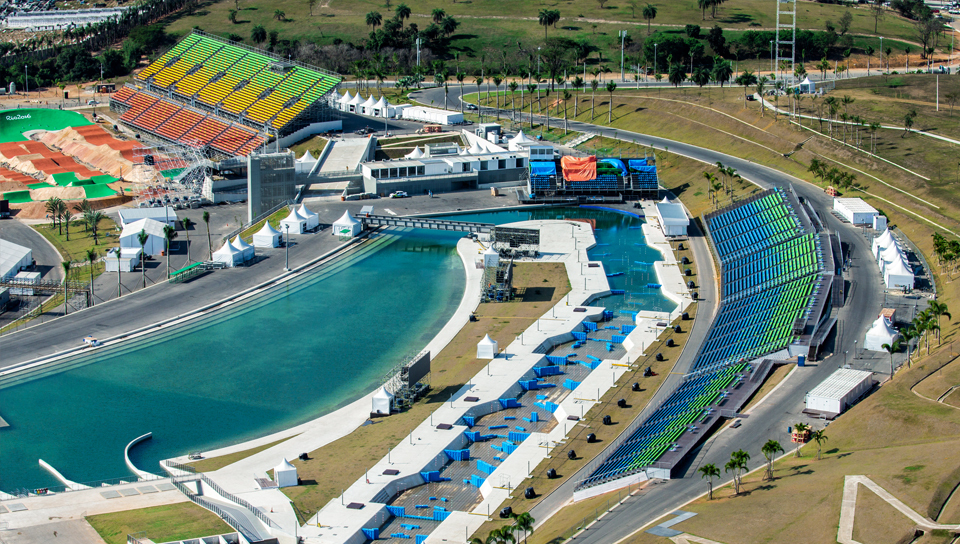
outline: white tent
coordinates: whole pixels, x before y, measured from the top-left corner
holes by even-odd
[[[140,248],[139,235],[141,231],[145,232],[148,236],[147,241],[142,247],[146,255],[160,255],[165,249],[165,243],[164,224],[152,219],[146,218],[127,224],[123,229],[120,236],[120,247]]]
[[[372,115],[373,111],[373,107],[376,102],[373,98],[372,94],[360,105],[360,109],[359,113],[366,115]]]
[[[520,149],[521,144],[529,144],[534,142],[524,134],[522,129],[516,136],[508,140],[508,147],[510,151],[515,151]]]
[[[108,272],[117,272],[118,270],[124,272],[133,272],[140,261],[140,255],[141,251],[138,246],[137,248],[119,248],[119,260],[118,257],[117,248],[109,250],[103,259],[105,264],[105,270]]]
[[[883,316],[879,316],[873,324],[866,334],[864,342],[864,349],[874,351],[886,351],[881,345],[886,344],[891,345],[898,335],[897,330],[892,327]]]
[[[343,215],[333,225],[333,233],[342,236],[350,236],[354,237],[360,234],[362,230],[362,226],[361,222],[354,218],[349,211],[345,211]]]
[[[477,359],[495,359],[498,351],[498,343],[487,334],[477,345]]]
[[[468,151],[469,154],[473,155],[485,153],[482,147],[478,144],[476,140],[475,140],[472,145]]]
[[[277,483],[278,487],[286,487],[298,485],[298,480],[297,469],[284,458],[280,464],[274,469],[274,481]]]
[[[358,94],[351,99],[347,104],[347,109],[344,111],[348,111],[356,113],[360,113],[360,106],[363,102],[362,97]]]
[[[253,243],[254,247],[267,247],[274,248],[279,247],[280,239],[282,235],[281,233],[271,226],[269,222],[265,222],[263,227],[258,232],[253,235]]]
[[[896,260],[884,266],[884,282],[887,288],[892,289],[912,289],[914,286],[914,276],[908,265],[902,260]]]
[[[310,210],[304,205],[306,204],[301,204],[301,206],[298,210],[298,214],[303,217],[306,221],[306,228],[311,229],[315,228],[319,226],[319,216],[317,213]]]
[[[811,81],[809,77],[806,77],[799,85],[799,89],[800,93],[808,94],[812,94],[816,92],[816,88],[815,83]]]
[[[886,228],[882,234],[874,239],[872,245],[872,250],[874,257],[878,259],[881,251],[897,243],[889,229]]]
[[[494,267],[498,266],[499,262],[499,256],[498,252],[491,247],[488,247],[483,253],[483,264],[484,268]]]
[[[0,239],[0,278],[4,279],[14,276],[22,270],[29,267],[33,264],[32,250],[30,248]]]
[[[350,93],[348,89],[345,94],[340,98],[338,106],[340,110],[346,111],[349,110],[349,104],[354,98]]]
[[[221,262],[227,265],[227,267],[233,267],[243,262],[243,251],[237,249],[228,241],[218,250],[213,253],[213,262]]]
[[[882,272],[885,272],[886,265],[890,264],[896,261],[903,261],[905,258],[898,246],[894,244],[886,248],[881,251],[878,259],[878,263]]]
[[[387,391],[385,387],[381,387],[374,395],[372,398],[372,407],[371,414],[389,415],[391,412],[391,406],[394,395]]]
[[[418,146],[415,146],[414,150],[406,155],[405,154],[405,158],[410,159],[415,159],[422,158],[424,153],[420,150]]]
[[[380,117],[388,117],[389,109],[389,104],[385,97],[381,96],[377,102],[372,106],[372,115]]]
[[[255,256],[255,251],[254,247],[245,241],[238,235],[231,244],[235,247],[234,248],[241,252],[243,261],[245,262],[254,258]]]
[[[306,230],[307,219],[299,214],[296,209],[293,209],[287,217],[280,221],[280,230],[285,233],[288,232],[296,234],[301,234]]]

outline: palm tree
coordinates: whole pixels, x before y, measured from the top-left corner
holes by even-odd
[[[591,88],[592,92],[591,105],[591,123],[595,117],[594,113],[595,103],[595,96],[596,92],[599,87],[599,82],[596,78],[591,81]]]
[[[69,224],[72,217],[72,214],[66,204],[63,204],[61,211],[61,222],[64,226],[64,232],[66,237],[66,241],[69,241]]]
[[[60,198],[52,197],[45,202],[45,210],[50,218],[52,219],[52,228],[57,228],[60,217],[60,207],[65,204]]]
[[[213,261],[212,260],[212,244],[210,230],[209,225],[210,219],[210,215],[208,211],[204,211],[202,215],[202,219],[206,226],[207,235],[208,239],[208,244],[209,260]]]
[[[187,262],[191,262],[190,251],[189,229],[195,224],[190,218],[186,217],[181,220],[181,224],[186,235],[187,239]]]
[[[553,19],[552,15],[551,10],[545,9],[541,9],[538,14],[538,21],[539,25],[543,26],[545,35],[545,40],[547,37],[547,30],[550,25],[553,24]]]
[[[747,88],[752,86],[757,83],[757,77],[750,70],[746,70],[734,80],[737,85],[743,86],[744,90],[744,108],[747,100]]]
[[[169,280],[170,274],[170,242],[177,237],[177,233],[175,228],[169,225],[165,225],[163,229],[165,240],[165,245],[166,249],[165,253],[166,259],[166,276]]]
[[[70,276],[71,264],[73,264],[69,261],[63,261],[62,265],[64,272],[64,278],[63,282],[64,292],[64,315],[68,315],[68,284]]]
[[[497,114],[497,118],[499,121],[500,114],[499,86],[503,81],[503,77],[499,75],[495,75],[492,79],[495,86],[496,102]]]
[[[812,432],[811,437],[817,444],[817,460],[819,461],[821,458],[822,444],[828,440],[825,429],[820,429]]]
[[[568,133],[567,132],[567,124],[568,118],[567,116],[568,104],[569,101],[573,96],[569,91],[564,89],[562,92],[562,95],[564,107],[564,134]]]
[[[396,17],[401,23],[401,29],[405,20],[409,19],[412,13],[411,8],[404,3],[400,3],[395,9],[395,13]]]
[[[794,425],[794,432],[799,435],[803,435],[803,434],[811,429],[809,425],[801,422]],[[795,454],[796,458],[801,456],[801,451],[802,441],[798,440]]]
[[[480,100],[481,96],[481,92],[480,87],[484,82],[484,78],[481,76],[477,76],[475,79],[475,83],[477,87],[477,100],[478,104],[481,104]],[[478,112],[481,111],[478,108]]]
[[[463,95],[463,83],[466,76],[465,72],[457,72],[455,77],[459,84],[461,92],[460,99],[460,107],[461,115],[463,112],[464,104],[462,99]]]
[[[438,24],[446,17],[445,11],[441,8],[434,8],[431,13],[431,16],[433,23]]]
[[[712,479],[720,477],[720,470],[715,464],[711,463],[703,466],[698,469],[701,474],[701,478],[708,478],[708,500],[712,500],[712,488],[713,490]]]
[[[515,100],[515,91],[521,86],[515,81],[510,81],[507,86],[510,91],[511,95],[511,103],[512,115],[514,119],[516,115]]]
[[[533,121],[534,123],[533,114],[533,92],[537,89],[537,85],[532,83],[527,85],[527,89],[531,95],[530,112],[530,125],[531,131],[533,128]]]
[[[941,316],[946,316],[952,320],[952,316],[949,312],[946,304],[934,300],[929,303],[929,309],[931,310],[931,314],[936,318],[937,326],[937,333],[938,345],[940,345],[940,320]]]
[[[755,87],[756,92],[759,96],[758,101],[760,108],[761,113],[761,117],[763,117],[765,108],[763,102],[763,97],[765,86],[770,80],[765,76],[761,76],[757,81]]]
[[[367,13],[365,17],[365,21],[366,25],[371,26],[371,30],[375,30],[377,26],[381,25],[383,20],[382,15],[376,11],[372,11]]]
[[[141,263],[142,279],[142,283],[144,289],[146,287],[145,272],[145,245],[149,238],[149,235],[144,231],[146,230],[142,230],[137,236],[138,241],[141,246],[141,252],[140,259]]]
[[[273,15],[275,19],[279,21],[283,21],[285,18],[285,12],[281,10],[277,9],[278,10],[275,10]]]
[[[672,63],[668,69],[668,81],[676,87],[678,87],[686,80],[687,76],[684,67],[681,63]]]
[[[525,512],[514,516],[514,531],[522,531],[524,534],[524,543],[526,543],[527,534],[533,532],[533,526],[536,520],[527,512]]]
[[[91,210],[85,215],[84,220],[92,232],[95,245],[99,245],[98,230],[99,223],[106,217],[101,211],[95,210]]]
[[[88,200],[84,199],[78,203],[73,206],[73,210],[81,215],[85,215],[93,210]],[[89,225],[85,224],[84,226],[84,230],[87,231]]]
[[[773,465],[776,454],[785,452],[784,450],[778,441],[770,439],[762,446],[761,450],[767,461],[766,479],[771,480],[773,479]]]
[[[881,348],[888,352],[890,356],[890,378],[892,381],[894,369],[893,362],[893,354],[899,350],[901,344],[900,340],[895,340],[890,344],[882,344]]]
[[[578,106],[580,91],[584,87],[585,83],[583,79],[579,76],[577,76],[572,80],[572,85],[577,92],[577,96],[574,102],[575,107],[574,116],[575,120],[578,116]]]
[[[264,42],[267,38],[267,33],[263,25],[258,24],[254,26],[251,30],[251,38],[254,42],[259,44]]]
[[[616,83],[613,81],[609,81],[606,86],[606,90],[610,95],[608,113],[608,124],[612,123],[612,111],[613,93],[617,87]]]
[[[94,292],[94,284],[93,271],[94,265],[98,257],[98,253],[95,248],[90,248],[86,250],[86,257],[89,265],[91,297],[91,306],[95,305]]]
[[[725,472],[733,472],[734,476],[733,481],[736,495],[739,495],[742,482],[741,477],[742,472],[748,469],[747,463],[751,456],[745,451],[741,449],[731,453],[731,458],[725,465]]]
[[[648,36],[650,33],[650,24],[652,20],[656,18],[657,14],[657,7],[648,3],[643,9],[642,12],[643,18],[647,20],[648,26]]]

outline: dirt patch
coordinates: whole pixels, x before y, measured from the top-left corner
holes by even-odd
[[[55,197],[64,200],[81,200],[86,197],[82,187],[50,187],[31,190],[31,197],[36,201],[48,200]]]

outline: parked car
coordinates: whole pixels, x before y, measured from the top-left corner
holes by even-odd
[[[409,195],[404,191],[397,191],[395,192],[390,194],[390,198],[407,198]]]
[[[466,104],[465,108],[468,110],[473,111],[479,110],[478,109],[478,107],[474,104]]]

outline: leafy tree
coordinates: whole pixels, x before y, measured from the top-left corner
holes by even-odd
[[[723,29],[716,24],[708,33],[706,39],[707,43],[716,54],[722,56],[727,55],[726,39],[723,34]]]
[[[232,8],[229,12],[228,18],[231,23],[236,24],[237,24],[237,10],[233,9]]]
[[[761,450],[767,461],[766,479],[771,480],[773,479],[773,465],[776,454],[785,452],[783,448],[777,440],[770,439],[762,446]]]
[[[701,474],[701,479],[706,478],[708,479],[708,500],[712,500],[713,496],[712,495],[713,488],[712,479],[720,477],[720,472],[718,467],[715,464],[712,463],[701,466],[698,470]]]
[[[701,27],[699,25],[691,24],[685,24],[685,34],[690,37],[694,39],[700,38]]]
[[[885,0],[872,0],[869,7],[871,13],[875,20],[875,27],[874,34],[877,34],[879,20],[883,18],[885,13],[885,8],[884,4]]]
[[[371,11],[366,14],[365,19],[366,25],[371,26],[371,29],[374,30],[381,25],[383,20],[382,16],[379,12],[375,11]]]
[[[313,10],[317,2],[317,0],[308,0],[308,4],[310,16],[314,15],[313,14]]]
[[[256,24],[251,30],[251,38],[254,42],[258,44],[262,44],[267,38],[267,32],[262,24]]]
[[[845,35],[850,29],[851,25],[853,21],[853,17],[850,11],[845,11],[839,20],[839,24],[838,28],[840,36]]]
[[[904,137],[912,128],[914,124],[915,119],[917,115],[917,111],[912,108],[904,115],[904,131],[900,137]]]
[[[657,14],[657,10],[656,6],[648,3],[643,9],[642,13],[643,17],[647,22],[648,28],[648,36],[650,33],[650,25],[652,21],[656,18]]]
[[[812,432],[811,437],[817,444],[817,461],[821,460],[822,444],[828,440],[825,429],[820,429]]]

